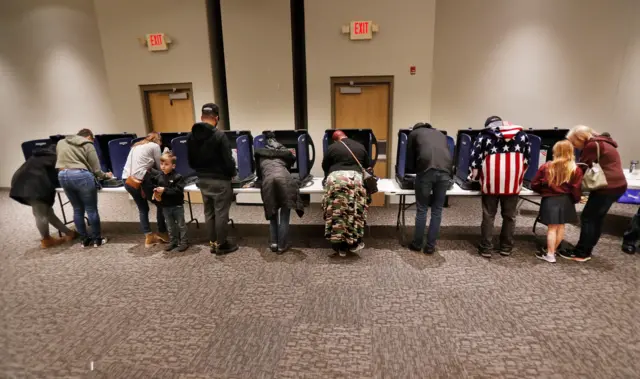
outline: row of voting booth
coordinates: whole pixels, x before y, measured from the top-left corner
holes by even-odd
[[[309,133],[305,130],[277,130],[266,131],[255,137],[248,131],[224,131],[231,145],[238,172],[233,185],[241,186],[255,178],[255,163],[253,157],[254,149],[265,147],[265,133],[273,132],[277,140],[291,151],[297,157],[291,173],[305,183],[311,180],[311,171],[315,162],[315,145]],[[142,138],[130,133],[96,135],[94,143],[101,163],[102,170],[112,172],[115,178],[121,179],[126,161],[131,147]],[[473,190],[477,184],[467,180],[470,170],[470,158],[473,141],[480,134],[481,129],[458,130],[456,141],[452,136],[447,136],[448,147],[454,163],[454,180],[462,189]],[[541,130],[529,129],[528,134],[531,145],[531,161],[528,170],[525,174],[525,187],[529,188],[531,182],[539,166],[552,159],[552,148],[555,143],[565,138],[568,131],[563,129]],[[176,170],[186,178],[195,178],[195,172],[188,164],[186,143],[188,132],[176,132],[174,133],[161,133],[163,148],[168,147],[177,158]],[[396,180],[402,189],[413,189],[416,172],[408,172],[406,159],[408,139],[411,129],[403,129],[398,132],[396,164]],[[375,164],[379,154],[378,141],[371,129],[341,129],[348,137],[363,144],[370,155],[372,168]],[[56,135],[48,138],[23,142],[22,148],[25,159],[31,156],[33,149],[57,144],[64,136]],[[325,130],[322,145],[324,153],[333,142],[332,137],[334,129]]]

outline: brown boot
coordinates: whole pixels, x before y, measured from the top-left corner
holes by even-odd
[[[145,248],[148,248],[153,246],[157,244],[158,242],[158,238],[155,234],[151,233],[149,233],[145,235]]]
[[[166,231],[165,233],[156,233],[156,236],[159,241],[163,243],[169,243],[170,241],[169,235]]]
[[[63,237],[62,238],[64,242],[70,242],[78,238],[79,235],[77,231],[73,230],[71,230],[70,233],[67,234]]]
[[[60,239],[49,236],[50,237],[45,238],[41,240],[41,248],[45,248],[43,249],[49,248],[60,245],[61,244],[65,242],[63,239]]]

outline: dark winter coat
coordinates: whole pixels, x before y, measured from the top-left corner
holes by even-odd
[[[172,207],[183,205],[184,201],[184,189],[186,185],[184,178],[178,173],[175,170],[168,174],[164,174],[161,170],[151,169],[144,179],[142,185],[144,195],[146,199],[163,206]],[[157,187],[164,187],[164,191],[161,195],[161,201],[159,202],[153,199],[153,190]]]
[[[188,159],[188,163],[195,171],[198,177],[210,178],[230,181],[237,175],[236,164],[233,158],[232,153],[231,145],[225,134],[214,126],[204,122],[200,122],[193,125],[192,130],[187,139]]]
[[[304,213],[304,206],[299,192],[300,182],[290,175],[290,169],[295,161],[294,154],[274,140],[267,140],[266,148],[256,149],[255,154],[257,173],[256,187],[261,187],[261,196],[264,204],[265,218],[268,220],[277,215],[277,210],[284,207],[290,209],[295,210],[298,216],[302,217]]]
[[[51,206],[55,203],[55,189],[59,186],[56,166],[56,157],[55,146],[41,149],[36,149],[33,154],[14,174],[11,183],[10,197],[15,200],[23,204],[28,205],[34,200],[43,202]]]
[[[433,169],[449,173],[450,175],[453,166],[451,154],[448,147],[447,138],[445,134],[431,127],[431,125],[421,123],[414,126],[413,131],[409,134],[407,147],[406,164],[407,172],[419,174]]]

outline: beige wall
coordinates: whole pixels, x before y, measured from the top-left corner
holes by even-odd
[[[256,135],[267,129],[294,129],[294,123],[291,32],[289,0],[222,0],[221,5],[229,113],[232,130],[249,130]]]
[[[188,82],[193,83],[195,113],[199,119],[199,110],[203,104],[214,100],[214,95],[205,0],[178,1],[174,0],[94,0],[109,82],[110,93],[116,116],[117,130],[145,134],[145,127],[139,85]],[[138,42],[137,38],[156,32],[166,33],[174,42],[168,52],[150,52]]]
[[[110,103],[102,51],[92,3],[85,0],[42,0],[38,1],[12,0],[1,0],[0,6],[0,129],[2,136],[0,143],[0,187],[8,187],[13,173],[25,161],[19,144],[27,140],[45,138],[53,134],[75,133],[82,128],[88,127],[99,133],[114,131],[113,116]]]
[[[430,119],[435,6],[435,0],[326,0],[322,1],[306,0],[305,8],[309,129],[320,153],[313,171],[317,175],[321,175],[322,137],[325,129],[331,128],[331,108],[330,77],[335,76],[365,76],[394,75],[393,111],[391,143],[394,149],[390,162],[391,168],[395,163],[395,143],[398,129],[410,127],[418,121]],[[380,26],[380,30],[371,41],[350,41],[348,35],[341,34],[341,26],[356,20],[371,20]],[[414,77],[408,73],[411,65],[417,66],[417,73]]]
[[[511,121],[533,128],[569,127],[580,123],[589,125],[600,131],[608,131],[619,141],[624,162],[640,157],[633,149],[640,144],[640,108],[637,101],[640,93],[640,2],[632,0],[482,0],[447,0],[437,2],[433,98],[432,110],[434,125],[453,131],[468,127],[481,127],[487,115],[498,114]]]

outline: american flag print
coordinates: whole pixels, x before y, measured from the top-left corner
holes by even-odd
[[[520,193],[530,157],[530,145],[528,137],[521,127],[509,124],[504,127],[493,127],[482,133],[475,140],[471,154],[471,169],[480,169],[481,190],[484,194],[501,195],[515,195]]]

